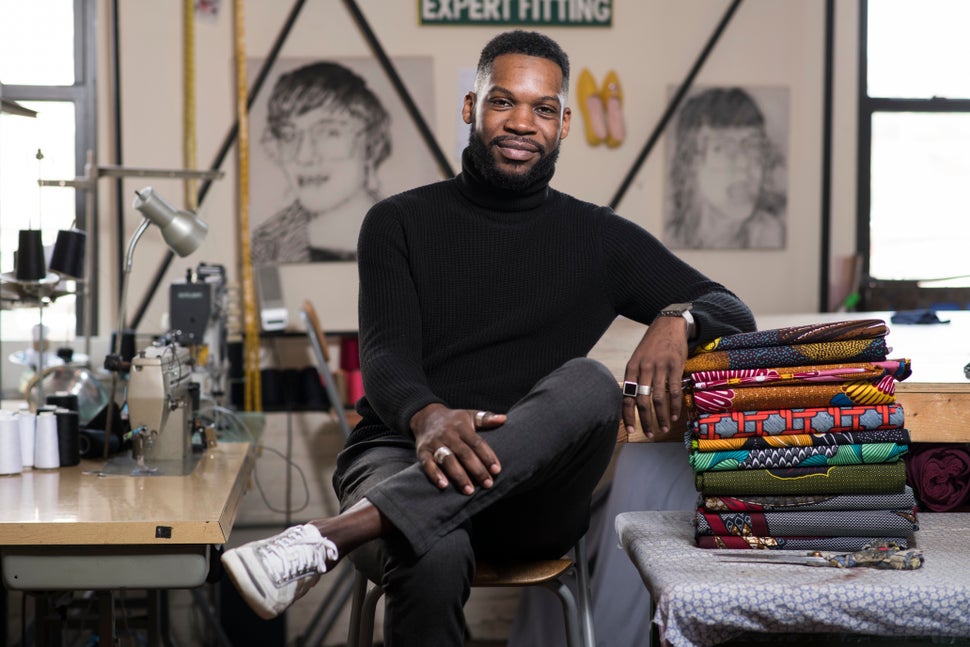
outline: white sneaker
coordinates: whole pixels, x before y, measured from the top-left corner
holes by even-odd
[[[338,552],[334,543],[322,536],[313,524],[292,527],[277,535],[267,539],[251,542],[222,554],[221,561],[235,586],[251,608],[263,619],[272,619],[281,613],[316,584],[322,574],[327,571],[327,560],[334,564],[338,559]]]

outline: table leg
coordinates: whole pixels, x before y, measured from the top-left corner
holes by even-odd
[[[114,647],[117,643],[117,638],[115,634],[115,601],[113,592],[109,591],[102,591],[97,594],[99,607],[98,623],[99,645],[103,647]]]

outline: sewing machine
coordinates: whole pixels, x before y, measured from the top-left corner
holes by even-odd
[[[191,438],[194,431],[199,395],[199,385],[191,380],[192,364],[189,349],[173,344],[150,346],[138,353],[132,358],[127,391],[128,414],[132,436],[132,454],[139,464],[156,465],[160,462],[180,461],[187,466],[191,453]]]

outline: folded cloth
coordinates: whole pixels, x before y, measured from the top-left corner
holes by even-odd
[[[754,549],[847,552],[855,552],[880,543],[892,543],[903,549],[908,548],[908,537],[784,537],[760,536],[744,537],[728,535],[696,536],[696,545],[701,548],[710,549]]]
[[[945,512],[970,502],[970,447],[966,444],[915,443],[911,447],[911,453],[905,460],[907,480],[915,490],[917,499],[928,509],[937,512]]]
[[[699,347],[694,351],[701,353],[722,350],[765,347],[824,342],[831,342],[884,337],[890,332],[883,319],[862,319],[860,320],[810,324],[740,333],[721,337]]]
[[[779,366],[815,365],[842,362],[855,362],[882,361],[886,359],[889,349],[884,338],[876,338],[788,345],[720,350],[699,353],[687,358],[684,370],[687,374],[705,370],[740,369]]]
[[[689,438],[688,448],[700,452],[726,451],[741,449],[759,449],[785,447],[813,447],[837,445],[848,445],[870,443],[893,443],[906,444],[910,443],[910,435],[907,429],[895,428],[894,429],[851,432],[816,433],[812,434],[786,434],[771,436],[759,436],[713,439],[699,439]]]
[[[733,389],[728,388],[684,393],[684,398],[689,411],[712,413],[731,411],[766,410],[788,407],[794,408],[863,405],[885,405],[895,402],[895,381],[892,377],[886,376],[874,382],[863,381],[798,385],[763,386],[759,388]]]
[[[935,310],[927,308],[920,309],[897,311],[891,317],[892,323],[903,324],[946,324],[951,322],[948,320],[941,320]]]
[[[700,507],[709,512],[746,511],[765,512],[783,510],[828,510],[903,509],[912,510],[917,504],[912,488],[907,485],[902,492],[894,493],[861,494],[855,495],[846,494],[787,496],[722,496],[698,497]]]
[[[740,470],[784,468],[816,466],[854,465],[886,463],[896,461],[908,450],[908,445],[893,443],[866,443],[868,444],[815,446],[803,447],[781,447],[761,449],[740,449],[708,452],[692,451],[688,454],[691,467],[696,471],[717,470]]]
[[[812,366],[778,367],[700,371],[689,374],[692,389],[696,391],[726,388],[743,388],[748,387],[759,388],[765,385],[793,384],[809,384],[818,382],[875,381],[885,376],[890,376],[898,381],[903,381],[912,374],[910,359],[888,359],[884,361],[829,364]]]
[[[842,432],[899,428],[904,425],[904,410],[899,403],[880,405],[867,405],[811,407],[781,407],[772,409],[733,411],[701,414],[687,422],[688,431],[693,437],[707,439],[790,434],[801,434],[815,432]]]
[[[912,508],[896,510],[795,511],[750,512],[746,511],[719,513],[706,512],[702,508],[695,511],[695,535],[780,536],[871,536],[875,535],[908,536],[919,529],[916,510]]]
[[[695,472],[695,487],[703,496],[730,495],[853,494],[902,492],[906,484],[906,470],[903,460],[891,463],[766,469]]]

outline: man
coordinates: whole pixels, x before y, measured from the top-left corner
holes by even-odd
[[[462,646],[464,635],[463,605],[468,596],[477,556],[532,558],[562,556],[588,527],[590,495],[610,459],[621,415],[629,427],[653,405],[661,433],[681,414],[681,376],[689,344],[754,327],[750,311],[737,297],[673,256],[650,234],[606,208],[582,202],[549,187],[561,141],[568,135],[571,115],[566,105],[569,60],[556,43],[537,33],[515,31],[499,35],[482,50],[474,90],[465,96],[461,113],[472,129],[460,176],[388,198],[369,210],[359,241],[361,363],[367,395],[357,405],[362,418],[339,457],[334,481],[344,512],[226,552],[222,560],[246,600],[265,618],[281,612],[341,557],[367,544],[350,558],[380,581],[386,592],[385,644]],[[584,357],[618,314],[651,323],[624,373],[631,390],[625,399],[607,368]],[[691,301],[692,326],[681,315],[684,307],[658,317],[668,305]]]
[[[356,244],[363,214],[380,198],[377,169],[390,155],[389,117],[384,107],[362,78],[344,66],[331,62],[316,62],[283,74],[276,82],[268,102],[267,128],[262,141],[270,158],[278,164],[288,183],[295,200],[254,230],[252,240],[252,260],[255,265],[306,262],[355,260]]]

